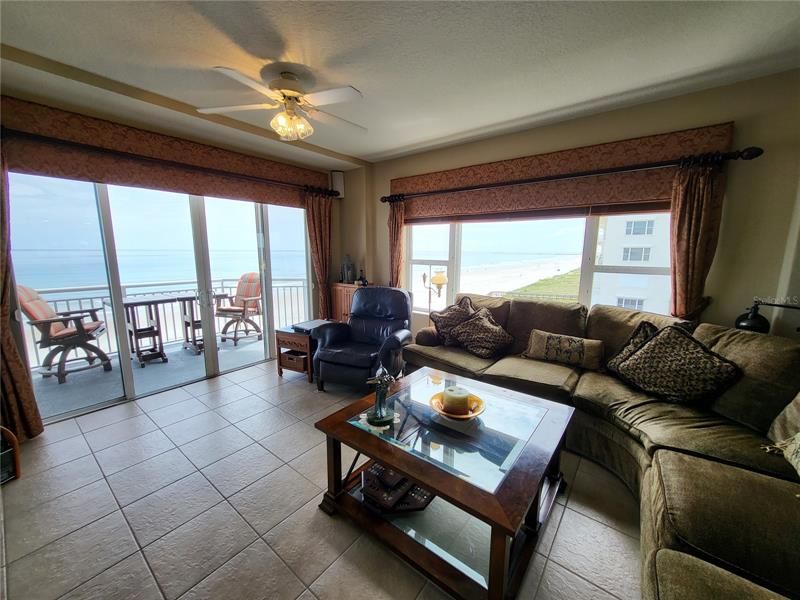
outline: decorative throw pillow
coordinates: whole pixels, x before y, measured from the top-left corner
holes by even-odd
[[[774,454],[783,454],[786,459],[795,469],[800,476],[800,432],[799,432],[782,441],[778,441],[775,445],[761,446],[767,453]]]
[[[443,344],[447,346],[454,346],[459,345],[457,341],[452,335],[452,329],[467,320],[476,312],[474,307],[470,298],[465,296],[455,304],[447,307],[441,311],[431,311],[430,317]]]
[[[603,350],[604,346],[602,341],[552,333],[544,331],[532,329],[527,348],[523,354],[523,357],[561,363],[583,367],[584,369],[598,370],[602,364]]]
[[[788,439],[790,437],[800,433],[800,392],[795,397],[772,422],[767,434],[770,440],[777,442]]]
[[[711,351],[683,328],[672,325],[662,329],[618,366],[618,373],[628,383],[644,391],[677,403],[695,403],[720,394],[741,376],[741,371],[736,364]]]
[[[607,361],[606,368],[613,373],[618,373],[618,369],[619,365],[654,336],[657,333],[658,329],[654,324],[648,321],[642,321],[635,329],[619,351]]]
[[[482,307],[468,319],[452,329],[450,333],[466,350],[475,355],[484,358],[491,358],[501,353],[513,343],[513,337],[504,330],[492,317],[488,309]]]

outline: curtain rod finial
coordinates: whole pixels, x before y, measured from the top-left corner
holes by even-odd
[[[739,152],[739,158],[746,160],[752,160],[761,156],[764,152],[763,148],[757,147],[747,147],[740,151]]]

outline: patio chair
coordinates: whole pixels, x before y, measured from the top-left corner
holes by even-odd
[[[20,307],[29,320],[29,324],[34,326],[40,332],[39,348],[50,349],[42,363],[41,373],[45,378],[56,375],[59,384],[64,383],[68,374],[102,366],[105,371],[112,371],[112,366],[108,355],[93,343],[106,331],[105,323],[97,318],[98,309],[93,308],[56,312],[40,295],[36,290],[19,284],[17,290]],[[86,355],[69,359],[70,352],[82,350]],[[85,361],[89,364],[80,367],[68,368],[69,364]],[[57,360],[57,365],[54,372],[53,362]]]
[[[238,282],[236,293],[233,298],[225,297],[216,299],[216,316],[229,319],[222,329],[220,338],[223,343],[230,337],[236,347],[240,338],[256,335],[258,340],[263,340],[262,331],[259,325],[251,318],[261,314],[261,285],[260,274],[256,272],[243,274]],[[233,327],[233,336],[227,335],[231,327]],[[228,304],[222,305],[227,298]],[[244,333],[240,335],[240,327]]]

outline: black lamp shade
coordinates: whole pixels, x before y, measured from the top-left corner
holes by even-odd
[[[768,334],[770,327],[770,323],[763,315],[759,314],[759,308],[758,304],[754,304],[748,311],[738,316],[735,322],[735,327],[738,329]]]

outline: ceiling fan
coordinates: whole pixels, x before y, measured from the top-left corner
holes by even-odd
[[[270,110],[282,108],[270,121],[270,127],[280,135],[280,139],[286,141],[294,141],[308,137],[314,133],[314,129],[306,117],[323,123],[342,124],[367,132],[366,128],[322,110],[318,107],[362,99],[362,93],[352,86],[347,86],[310,93],[306,93],[301,78],[292,71],[282,70],[277,78],[272,80],[267,84],[253,79],[234,69],[226,67],[214,67],[214,70],[261,93],[272,101],[263,103],[205,108],[197,108],[200,114],[214,114],[263,109]]]

